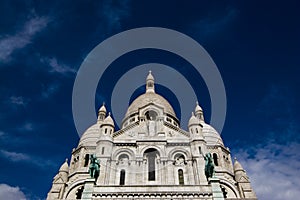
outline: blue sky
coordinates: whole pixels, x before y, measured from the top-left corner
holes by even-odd
[[[227,96],[227,114],[222,136],[226,145],[245,167],[256,191],[260,199],[296,199],[300,194],[299,170],[300,166],[299,107],[299,89],[300,15],[298,11],[300,4],[296,1],[225,1],[221,2],[197,1],[46,1],[19,1],[3,0],[0,4],[0,179],[0,197],[8,199],[44,199],[51,186],[52,179],[65,159],[70,157],[72,148],[76,147],[79,140],[72,117],[72,90],[77,71],[85,58],[93,48],[108,37],[128,29],[151,26],[169,28],[186,34],[201,44],[210,55],[218,67],[223,79]],[[192,68],[185,61],[170,53],[157,50],[140,50],[122,56],[109,66],[99,83],[95,100],[96,104],[95,111],[105,100],[108,110],[113,87],[121,76],[134,66],[152,62],[162,63],[171,66],[186,77],[192,84],[199,102],[203,108],[206,120],[210,118],[210,100],[207,88],[199,74],[194,74]],[[172,92],[161,86],[158,92],[166,93],[174,107],[179,104]],[[140,93],[138,89],[131,98]]]

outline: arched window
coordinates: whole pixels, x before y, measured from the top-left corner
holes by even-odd
[[[120,173],[120,185],[125,185],[125,171],[123,168]]]
[[[155,181],[155,161],[157,154],[158,156],[158,151],[155,149],[151,148],[145,151],[145,153],[146,157],[148,161],[147,164],[148,162],[148,180],[151,181]]]
[[[218,157],[216,153],[213,153],[213,158],[215,166],[218,166]]]
[[[84,163],[84,167],[87,167],[89,162],[89,154],[86,154],[85,156]]]
[[[181,169],[179,169],[178,172],[179,183],[180,185],[184,185],[184,179],[183,170]]]
[[[81,199],[82,198],[82,194],[84,189],[84,186],[83,186],[79,188],[76,193],[76,199]]]
[[[157,113],[155,111],[151,110],[150,110],[146,112],[145,115],[148,121],[149,120],[156,120],[157,116]]]
[[[129,156],[125,154],[121,154],[118,159],[121,165],[122,164],[128,164],[129,158]]]

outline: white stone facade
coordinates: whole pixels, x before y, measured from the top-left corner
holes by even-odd
[[[155,93],[154,78],[150,72],[146,81],[146,92],[133,101],[129,107],[122,123],[120,131],[114,131],[115,126],[111,116],[107,112],[104,104],[99,110],[97,123],[88,128],[82,136],[77,148],[73,149],[69,167],[67,160],[62,166],[54,179],[52,187],[48,194],[47,200],[66,199],[184,199],[249,199],[257,200],[256,195],[251,187],[249,179],[241,165],[236,160],[233,166],[229,149],[225,147],[221,138],[215,129],[204,121],[202,108],[197,104],[194,113],[190,119],[187,131],[180,128],[180,124],[171,105],[161,96]],[[101,163],[100,174],[97,180],[91,179],[88,172],[89,166],[89,157],[93,153]],[[205,163],[204,154],[209,152],[213,155],[215,167],[215,176],[207,181],[204,171]]]

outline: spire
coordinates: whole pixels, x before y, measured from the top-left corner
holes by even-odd
[[[146,93],[151,92],[155,93],[154,80],[154,78],[151,72],[151,70],[150,70],[148,75],[146,79]]]
[[[202,108],[200,107],[198,101],[196,101],[195,114],[196,117],[202,121],[204,121],[203,112]]]
[[[65,160],[65,161],[61,166],[59,170],[59,172],[64,172],[68,173],[69,169],[68,163],[68,159]]]
[[[194,112],[192,112],[191,118],[189,120],[188,126],[195,125],[196,125],[200,124],[198,119],[195,117]]]
[[[98,111],[98,120],[96,121],[101,122],[105,119],[105,118],[107,110],[106,112],[106,109],[104,101],[103,103],[99,110]]]
[[[238,161],[236,157],[234,159],[234,171],[244,171],[243,167],[241,165]]]
[[[248,176],[247,175],[246,171],[243,169],[242,165],[238,162],[236,158],[234,158],[234,167],[233,165],[234,171],[234,176],[237,183],[238,188],[241,188],[240,192],[242,197],[248,198],[257,199],[256,195],[251,186],[251,184]],[[243,188],[247,188],[247,190],[243,190]]]
[[[103,124],[105,125],[109,125],[113,127],[115,127],[114,122],[111,116],[111,113],[109,112],[108,116],[104,119]]]

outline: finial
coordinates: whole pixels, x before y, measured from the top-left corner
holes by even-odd
[[[196,105],[199,105],[198,101],[196,101]]]
[[[151,74],[151,72],[153,71],[149,70],[149,74]]]
[[[111,116],[111,113],[109,111],[108,115]]]
[[[68,162],[68,158],[66,158],[65,162]]]
[[[195,116],[194,113],[195,112],[192,112],[192,116]]]
[[[234,160],[237,161],[237,159],[238,158],[234,157]]]
[[[105,106],[105,102],[103,100],[102,106]]]

